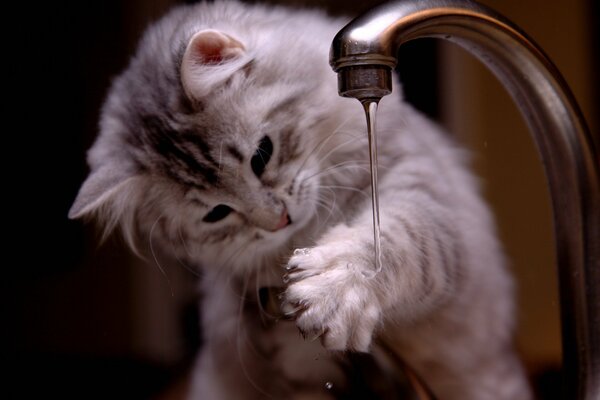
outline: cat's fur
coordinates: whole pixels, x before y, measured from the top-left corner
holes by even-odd
[[[401,101],[398,94],[382,99],[378,115],[380,205],[382,226],[383,270],[371,278],[363,276],[373,269],[373,234],[366,126],[360,103],[337,96],[336,77],[327,63],[331,39],[344,22],[313,12],[221,2],[179,7],[149,29],[125,72],[114,81],[101,115],[100,135],[87,156],[91,170],[71,210],[70,217],[96,217],[108,230],[119,224],[130,243],[150,238],[203,271],[202,290],[203,346],[194,376],[193,395],[197,399],[330,398],[350,386],[344,370],[344,351],[367,352],[378,342],[404,359],[441,399],[526,399],[530,397],[521,367],[511,346],[514,316],[513,290],[489,211],[480,198],[476,182],[465,166],[465,155],[438,128]],[[275,292],[281,287],[283,309],[295,312],[295,323],[270,319],[261,295]],[[261,146],[261,152],[273,154],[263,165],[252,158],[265,135],[271,139],[273,151]]]

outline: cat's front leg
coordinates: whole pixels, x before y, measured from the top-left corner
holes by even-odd
[[[316,247],[296,250],[288,263],[284,280],[288,285],[284,299],[284,309],[296,318],[296,322],[300,330],[307,339],[320,338],[326,348],[333,350],[346,350],[367,351],[371,343],[373,334],[381,319],[381,305],[374,286],[376,282],[372,277],[375,269],[372,244],[364,246],[364,235],[369,233],[343,225],[334,228]],[[372,229],[370,236],[372,242]]]

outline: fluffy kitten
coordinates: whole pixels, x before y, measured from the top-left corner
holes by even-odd
[[[197,364],[192,394],[197,399],[328,398],[347,396],[352,384],[345,359],[352,351],[367,352],[378,343],[404,359],[441,399],[526,399],[530,397],[520,364],[512,348],[513,286],[506,270],[490,214],[480,197],[475,180],[464,166],[464,154],[435,126],[393,95],[381,101],[378,117],[383,270],[373,277],[365,277],[374,264],[367,144],[364,116],[357,101],[337,97],[336,77],[328,65],[328,52],[332,37],[344,23],[318,13],[224,2],[178,7],[148,30],[128,68],[115,80],[102,111],[99,137],[87,155],[91,171],[70,211],[70,218],[95,217],[108,231],[118,224],[133,247],[137,238],[159,242],[176,256],[202,268],[202,309],[204,345]],[[279,297],[294,323],[270,316],[279,309]]]

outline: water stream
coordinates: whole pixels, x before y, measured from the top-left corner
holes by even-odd
[[[381,271],[382,266],[381,255],[380,221],[379,214],[379,195],[378,191],[377,162],[376,120],[376,115],[379,99],[366,99],[361,101],[365,112],[367,123],[367,129],[369,144],[370,165],[371,175],[372,204],[373,216],[374,248],[374,269],[371,271],[363,271],[363,275],[368,278],[371,278]]]

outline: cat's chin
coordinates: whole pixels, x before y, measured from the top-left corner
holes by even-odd
[[[268,250],[274,251],[278,250],[287,243],[299,228],[296,224],[292,223],[283,228],[276,231],[272,232],[261,230],[259,234],[263,239],[259,241],[261,246]]]
[[[307,226],[307,222],[311,219],[308,218],[304,219],[300,219],[294,220],[288,225],[283,228],[273,232],[262,230],[257,230],[256,237],[261,237],[256,243],[256,250],[261,253],[266,255],[273,254],[280,254],[282,250],[288,249],[288,243],[297,236],[298,232]]]

